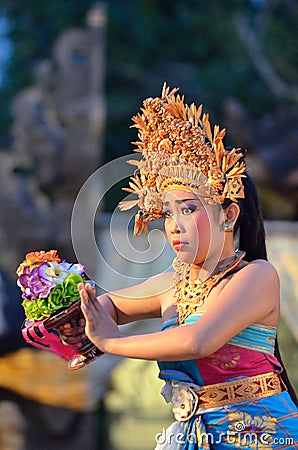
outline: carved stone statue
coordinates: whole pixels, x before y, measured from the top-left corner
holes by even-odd
[[[1,254],[9,255],[9,260],[0,260],[1,264],[13,271],[26,252],[50,247],[58,249],[62,257],[70,260],[74,258],[71,242],[70,227],[71,212],[76,195],[86,179],[100,164],[102,157],[102,140],[105,118],[105,104],[103,86],[105,67],[104,61],[106,10],[100,3],[88,13],[86,28],[68,29],[60,35],[53,46],[52,59],[39,62],[34,71],[34,83],[17,94],[13,100],[12,107],[14,120],[12,128],[13,143],[10,152],[0,153],[0,170],[1,182],[0,203],[1,207],[0,224],[0,246]]]

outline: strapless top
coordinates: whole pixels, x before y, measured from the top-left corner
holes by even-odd
[[[175,379],[200,385],[204,385],[228,381],[240,377],[257,375],[263,373],[274,371],[280,372],[282,370],[280,364],[274,354],[274,350],[277,328],[256,323],[249,326],[231,339],[213,354],[206,357],[192,360],[182,361],[159,362],[160,376],[163,380]],[[164,330],[173,327],[178,326],[177,317],[175,316],[164,322],[162,328]],[[202,317],[203,313],[197,313],[189,316],[185,319],[185,324],[190,324],[194,323]]]

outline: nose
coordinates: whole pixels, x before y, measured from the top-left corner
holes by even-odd
[[[171,222],[171,226],[170,230],[172,234],[180,234],[182,230],[182,228],[177,219],[173,215]]]

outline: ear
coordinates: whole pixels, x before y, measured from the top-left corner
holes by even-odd
[[[224,211],[225,220],[227,221],[234,226],[240,213],[240,208],[238,204],[234,202],[230,204]]]

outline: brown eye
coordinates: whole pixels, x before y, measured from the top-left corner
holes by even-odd
[[[164,210],[163,213],[165,218],[168,218],[172,216],[172,212],[169,210]]]
[[[192,214],[194,212],[195,208],[190,206],[186,206],[188,207],[183,207],[182,210],[182,214],[187,215]]]

